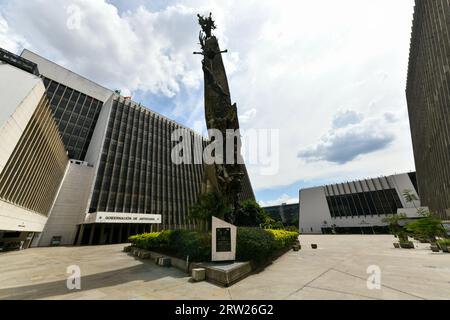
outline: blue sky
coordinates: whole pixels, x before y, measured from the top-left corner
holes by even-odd
[[[27,48],[111,89],[118,89],[149,108],[198,131],[204,130],[203,95],[203,78],[199,56],[191,55],[198,47],[198,31],[196,14],[213,12],[218,27],[216,33],[223,49],[230,50],[224,57],[229,79],[233,103],[237,103],[243,129],[269,129],[279,131],[279,168],[275,174],[264,176],[258,166],[249,166],[250,177],[259,201],[265,205],[298,201],[298,188],[414,170],[414,166],[405,95],[406,75],[414,0],[313,0],[285,0],[282,7],[277,0],[224,1],[204,0],[0,0],[0,46],[16,53]],[[70,27],[74,21],[80,22],[76,28]]]

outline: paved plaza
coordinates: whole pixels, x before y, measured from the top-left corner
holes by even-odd
[[[450,254],[433,253],[428,248],[430,244],[416,244],[418,248],[411,250],[393,248],[393,236],[383,235],[372,236],[366,235],[309,235],[299,237],[303,248],[300,252],[290,251],[261,272],[250,276],[229,288],[222,288],[206,282],[194,283],[189,281],[190,277],[175,268],[165,268],[156,266],[150,261],[141,261],[122,252],[124,245],[77,247],[35,248],[17,252],[0,253],[0,299],[219,299],[450,299]],[[81,270],[81,290],[69,291],[66,286],[67,266],[78,265]],[[381,271],[381,289],[368,290],[367,285],[367,268],[371,265],[377,265]],[[318,250],[311,249],[310,243],[318,243]]]

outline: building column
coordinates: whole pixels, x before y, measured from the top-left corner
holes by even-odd
[[[102,245],[106,243],[106,241],[103,241],[105,228],[105,224],[102,224],[101,227],[99,244]]]
[[[118,243],[122,243],[122,236],[123,224],[120,224],[118,238]]]
[[[114,229],[115,225],[114,224],[110,224],[110,231],[109,235],[108,244],[112,244],[113,243],[113,239]]]
[[[84,233],[84,224],[81,224],[80,227],[79,235],[77,241],[76,246],[80,246],[82,243],[82,241]]]
[[[126,241],[128,241],[128,239],[130,236],[131,228],[131,224],[128,224],[127,227],[127,231],[126,235],[127,233]]]
[[[89,243],[87,244],[92,245],[93,240],[94,236],[94,233],[96,224],[94,224],[96,223],[92,224],[89,240]]]

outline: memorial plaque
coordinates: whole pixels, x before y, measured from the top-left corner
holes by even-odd
[[[231,250],[231,228],[217,228],[216,231],[216,252],[230,252]]]
[[[234,261],[236,258],[236,247],[237,231],[237,227],[233,225],[215,217],[212,217],[212,226],[211,249],[211,261],[215,262],[226,261]]]

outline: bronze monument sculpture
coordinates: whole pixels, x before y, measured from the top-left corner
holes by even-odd
[[[210,192],[215,192],[222,196],[235,213],[239,208],[240,195],[242,191],[242,180],[245,174],[245,168],[241,156],[241,143],[239,134],[233,135],[239,128],[239,124],[236,104],[232,104],[226,73],[222,58],[222,54],[228,51],[221,51],[216,37],[212,34],[212,30],[216,29],[216,25],[210,13],[209,17],[198,16],[199,23],[202,29],[199,36],[200,44],[202,51],[193,53],[203,55],[202,68],[204,73],[205,117],[208,130],[214,129],[220,132],[223,138],[224,144],[223,149],[224,163],[205,164],[205,173],[202,190],[203,193]],[[227,143],[233,143],[232,152],[227,155],[226,148]]]

